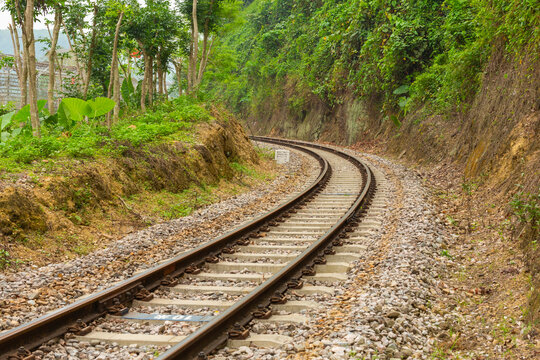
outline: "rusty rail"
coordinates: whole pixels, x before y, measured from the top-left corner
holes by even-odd
[[[354,157],[343,152],[321,145],[295,141],[261,137],[250,137],[254,140],[289,146],[296,145],[307,146],[331,152],[348,160],[360,169],[362,175],[364,187],[354,203],[348,211],[337,223],[315,242],[282,269],[253,290],[230,308],[223,312],[210,322],[203,326],[158,358],[162,360],[171,360],[176,359],[181,360],[198,358],[205,359],[207,355],[227,341],[229,330],[237,323],[243,326],[249,323],[253,318],[252,312],[261,304],[269,306],[271,297],[277,292],[284,293],[287,289],[287,282],[302,277],[302,270],[308,266],[312,266],[316,257],[325,257],[325,250],[333,248],[333,241],[340,232],[347,230],[347,226],[353,224],[358,221],[358,217],[365,213],[376,187],[374,176],[369,168]]]
[[[203,265],[207,257],[219,255],[224,248],[242,238],[256,231],[267,223],[279,217],[284,213],[315,195],[317,191],[327,183],[331,173],[331,169],[327,161],[314,152],[301,146],[291,143],[286,146],[305,152],[319,161],[321,169],[318,177],[308,188],[294,198],[267,213],[236,229],[187,252],[183,253],[168,261],[122,282],[112,287],[43,316],[9,331],[0,334],[0,360],[6,359],[11,355],[15,355],[20,346],[32,351],[44,343],[63,334],[80,319],[87,323],[105,315],[109,307],[114,304],[116,300],[123,304],[128,304],[135,298],[136,290],[141,285],[146,289],[151,291],[160,286],[162,280],[167,276],[176,277],[181,276],[187,267]]]

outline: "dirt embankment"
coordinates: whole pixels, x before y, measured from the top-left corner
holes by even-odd
[[[135,210],[130,198],[144,193],[146,199],[161,194],[180,194],[187,189],[204,188],[233,178],[236,174],[231,164],[242,164],[247,167],[258,166],[259,158],[241,125],[234,119],[198,124],[196,140],[193,144],[176,141],[143,148],[128,147],[120,157],[88,160],[55,159],[56,164],[45,169],[19,174],[8,174],[0,183],[0,268],[9,268],[21,259],[30,264],[39,265],[86,253],[98,247],[105,246],[108,241],[152,223],[153,219],[138,206]],[[193,196],[197,197],[197,191],[193,191]]]
[[[522,250],[523,262],[527,265],[522,276],[530,278],[530,283],[526,287],[534,289],[532,293],[526,295],[528,304],[527,318],[538,326],[540,319],[540,249],[536,244],[539,235],[538,231],[517,222],[509,203],[517,191],[516,184],[520,185],[523,193],[539,194],[540,174],[540,72],[539,60],[528,57],[517,59],[508,55],[502,47],[494,51],[485,69],[481,89],[467,105],[467,111],[433,116],[427,108],[421,108],[406,117],[399,128],[390,121],[384,119],[379,110],[381,104],[375,98],[368,102],[359,100],[349,93],[343,94],[340,104],[330,108],[313,95],[303,95],[306,100],[303,104],[292,106],[289,99],[296,98],[302,91],[291,81],[282,91],[275,94],[272,101],[266,101],[249,117],[250,127],[258,133],[351,145],[363,150],[370,146],[387,155],[396,156],[411,164],[424,165],[432,169],[436,167],[439,172],[458,171],[453,175],[459,198],[466,192],[473,198],[478,217],[494,215],[499,223],[490,223],[489,236],[494,237],[500,232],[506,232],[507,243],[492,254],[493,265],[496,265],[497,252]],[[490,274],[481,273],[487,278]]]

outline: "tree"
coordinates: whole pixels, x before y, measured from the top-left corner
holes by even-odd
[[[146,108],[146,102],[152,104],[155,87],[154,78],[154,68],[157,73],[157,82],[161,84],[160,89],[164,90],[165,74],[168,63],[177,46],[177,39],[176,35],[181,22],[177,14],[169,9],[169,2],[165,0],[148,0],[145,7],[134,4],[134,11],[126,27],[127,34],[135,39],[143,56],[144,65],[144,75],[141,86],[141,108],[144,112]]]
[[[62,20],[62,10],[59,4],[55,4],[55,15],[53,31],[51,37],[51,46],[48,54],[49,68],[49,76],[47,96],[48,102],[48,110],[51,115],[54,111],[54,96],[55,78],[55,74],[56,48],[59,36],[60,28]]]
[[[24,8],[19,0],[14,0],[12,12],[16,20],[21,27],[22,31],[23,49],[23,67],[26,67],[28,76],[28,100],[30,107],[30,117],[34,137],[41,137],[40,120],[39,122],[37,99],[37,74],[36,65],[35,44],[34,31],[35,5],[42,8],[47,5],[43,2],[36,4],[34,0],[27,0]]]
[[[120,87],[119,82],[118,55],[118,43],[121,23],[124,15],[124,11],[120,10],[117,23],[115,29],[115,34],[114,39],[111,66],[111,72],[109,80],[109,84],[107,97],[111,98],[111,93],[114,94],[114,99],[116,101],[116,105],[114,109],[114,115],[113,120],[115,121],[118,119],[119,111]],[[111,128],[110,114],[108,114],[107,119],[107,125],[110,130],[110,126]]]
[[[188,93],[196,92],[202,81],[215,40],[217,32],[228,22],[237,16],[240,10],[241,2],[232,0],[186,0],[180,4],[181,11],[186,17],[191,25],[191,38],[188,75]],[[202,23],[202,45],[200,41],[199,27]]]
[[[26,65],[22,58],[19,37],[18,28],[15,21],[15,17],[13,14],[11,15],[12,23],[7,25],[10,32],[14,50],[14,67],[17,74],[20,92],[21,96],[20,101],[21,108],[27,104],[27,82],[28,74]]]

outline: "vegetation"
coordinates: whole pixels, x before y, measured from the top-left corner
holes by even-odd
[[[528,230],[532,233],[528,236],[532,239],[532,246],[536,248],[538,240],[538,236],[540,233],[540,187],[537,193],[525,193],[520,189],[514,196],[510,204],[513,211],[513,214],[516,219],[518,224],[522,226],[521,234],[524,230]]]
[[[63,111],[68,115],[62,120],[63,115],[43,116],[42,138],[33,137],[28,120],[24,127],[13,127],[13,123],[19,123],[20,118],[29,119],[27,106],[12,116],[13,112],[3,115],[2,120],[10,117],[18,118],[6,124],[2,121],[2,142],[0,142],[0,168],[10,171],[20,170],[27,164],[40,159],[65,157],[78,158],[87,158],[103,156],[119,156],[127,149],[143,145],[147,146],[172,139],[188,142],[193,140],[193,126],[198,123],[212,120],[211,116],[204,106],[189,98],[183,97],[167,102],[160,103],[145,113],[122,118],[109,129],[92,115],[88,105],[82,100],[66,98],[61,104],[59,112]],[[41,112],[45,112],[44,102],[40,102]],[[81,120],[85,114],[89,117],[89,121]],[[99,104],[99,98],[89,103]],[[109,109],[115,104],[108,104]]]
[[[33,1],[7,0],[2,7],[11,13],[12,20],[9,24],[15,55],[1,59],[0,67],[9,66],[15,69],[19,81],[21,107],[28,105],[31,128],[34,137],[41,137],[41,112],[43,107],[37,97],[35,43],[33,28],[38,15],[54,14],[54,22],[45,21],[51,37],[46,41],[50,47],[48,54],[49,66],[49,78],[47,100],[47,108],[50,115],[56,110],[58,97],[65,96],[86,101],[90,98],[97,98],[104,104],[103,96],[111,99],[116,105],[113,112],[100,119],[110,130],[112,125],[121,115],[140,108],[143,112],[157,100],[167,100],[169,95],[166,82],[170,63],[175,65],[178,96],[183,94],[182,88],[187,82],[187,93],[196,95],[196,91],[204,76],[207,64],[211,56],[216,35],[227,30],[227,26],[237,15],[241,1],[203,0],[175,2],[167,0],[148,0],[142,5],[133,0],[84,1],[58,0]],[[56,51],[60,30],[66,34],[70,45],[69,53]],[[75,73],[64,70],[63,60],[74,62]],[[71,105],[82,106],[83,102],[72,100]],[[67,103],[63,102],[58,109],[67,108]],[[183,71],[182,63],[187,63],[187,71]],[[203,40],[199,39],[199,23]],[[59,85],[55,80],[57,76],[61,79]],[[20,45],[19,32],[23,41]],[[83,111],[81,115],[90,116]],[[137,85],[136,78],[140,79]]]
[[[60,0],[31,1],[8,0],[3,7],[12,14],[11,29],[15,52],[14,57],[4,57],[0,66],[12,66],[18,73],[23,109],[10,120],[4,116],[8,109],[0,109],[2,133],[0,149],[4,157],[26,162],[60,153],[76,156],[89,156],[96,147],[102,149],[128,136],[118,129],[158,101],[167,101],[169,95],[182,96],[185,90],[191,97],[224,101],[234,110],[245,113],[294,84],[292,94],[287,94],[291,112],[301,117],[311,97],[316,96],[331,107],[340,103],[344,92],[349,92],[366,101],[378,104],[383,115],[399,126],[403,116],[422,107],[438,113],[464,108],[479,88],[483,69],[495,43],[501,42],[509,54],[538,53],[540,40],[539,17],[535,15],[535,1],[500,0],[490,1],[439,0],[435,1],[357,0],[349,1],[261,0],[249,1],[223,0],[202,0],[175,2],[168,0],[147,0],[143,5],[131,0],[109,0],[104,2]],[[50,29],[49,72],[60,74],[60,85],[50,76],[47,101],[35,97],[35,42],[31,33],[35,17],[42,14],[55,14]],[[140,126],[133,133],[135,143],[157,134],[170,134],[174,126],[166,123]],[[71,47],[69,55],[77,70],[72,74],[61,72],[66,55],[55,50],[60,30],[67,35]],[[170,65],[175,69],[175,84],[168,90],[166,84]],[[84,137],[83,144],[72,149],[67,144]],[[30,133],[35,137],[55,140],[34,141],[29,138]],[[19,30],[24,43],[19,45]],[[38,144],[53,143],[52,147]]]
[[[441,113],[453,109],[460,109],[479,89],[482,71],[495,43],[503,43],[508,53],[520,55],[525,53],[538,54],[540,39],[540,22],[536,1],[499,0],[485,1],[440,0],[436,1],[356,0],[350,1],[328,0],[311,1],[297,0],[255,0],[243,11],[246,21],[239,30],[224,38],[218,47],[213,65],[209,68],[205,90],[223,100],[238,111],[247,112],[253,107],[293,84],[296,90],[289,102],[292,111],[302,107],[309,95],[315,95],[330,106],[340,104],[343,91],[350,91],[358,97],[381,105],[383,113],[399,125],[398,117],[426,105],[435,112]]]

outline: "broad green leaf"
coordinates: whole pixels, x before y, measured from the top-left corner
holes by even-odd
[[[405,94],[409,92],[409,86],[407,85],[403,85],[397,88],[397,89],[393,91],[393,94],[398,95]]]
[[[28,104],[23,107],[13,116],[12,121],[17,123],[24,122],[29,122],[30,120],[30,104]],[[47,102],[48,101],[43,99],[37,101],[38,111],[38,113],[42,111],[44,107]]]
[[[68,107],[64,105],[63,100],[59,105],[57,113],[58,119],[58,123],[66,130],[70,129],[72,126],[74,122],[71,118],[70,113]]]
[[[130,104],[133,102],[134,98],[135,89],[132,82],[131,77],[129,76],[123,80],[121,87],[121,91],[122,97],[124,101],[126,104]]]
[[[409,101],[409,98],[405,97],[401,97],[399,100],[398,104],[402,110],[403,109],[407,106],[407,105]]]
[[[28,104],[23,107],[12,117],[12,121],[16,123],[27,122],[29,121],[30,117],[30,105]]]
[[[38,113],[42,112],[43,111],[45,106],[47,102],[47,100],[43,99],[42,100],[38,100],[37,103],[38,109]]]
[[[0,119],[0,131],[5,129],[12,121],[12,118],[15,113],[15,111],[13,111],[2,115],[2,117]]]
[[[390,118],[396,127],[400,127],[401,126],[401,122],[396,115],[390,115]]]
[[[9,139],[10,135],[8,132],[1,132],[0,135],[0,142],[4,143]]]
[[[15,129],[11,132],[11,137],[15,137],[19,135],[22,132],[23,128],[19,127]]]
[[[66,111],[65,112],[68,118],[74,121],[82,121],[85,116],[89,116],[92,112],[91,108],[87,102],[81,99],[75,98],[64,98],[61,103]]]
[[[88,105],[90,106],[91,110],[91,114],[89,114],[90,117],[95,118],[106,114],[114,108],[116,104],[114,100],[104,97],[98,97],[88,101]]]

